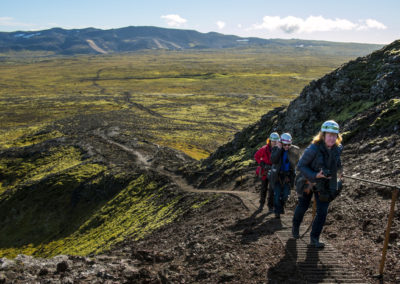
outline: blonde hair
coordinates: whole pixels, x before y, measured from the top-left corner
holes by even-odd
[[[320,141],[324,141],[325,136],[325,132],[321,132],[321,131],[313,138],[312,143],[312,144],[316,144],[322,142]],[[335,142],[335,143],[337,146],[340,145],[343,139],[340,133],[339,133],[337,138]]]

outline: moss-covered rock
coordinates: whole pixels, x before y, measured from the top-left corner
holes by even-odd
[[[103,155],[110,155],[105,164],[96,154],[88,155],[85,149],[78,145],[85,145],[81,140],[69,140],[65,142],[55,142],[51,139],[30,146],[10,148],[0,153],[0,256],[14,257],[18,254],[41,256],[53,256],[58,254],[85,255],[92,253],[99,253],[127,238],[140,239],[157,229],[171,222],[189,210],[195,210],[210,201],[204,197],[188,198],[188,193],[181,192],[166,178],[154,171],[146,171],[131,164],[129,169],[124,167],[133,161],[126,152],[120,153],[106,144],[97,143]],[[173,155],[168,152],[164,156]]]

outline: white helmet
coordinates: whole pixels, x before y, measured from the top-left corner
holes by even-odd
[[[289,133],[285,133],[281,135],[281,142],[284,144],[291,144],[292,142],[292,137]]]
[[[274,133],[271,133],[269,137],[270,141],[279,141],[280,139],[280,137],[278,133],[276,132],[272,132]]]
[[[339,132],[339,124],[332,120],[328,120],[323,123],[321,127],[321,132],[325,132],[334,133],[338,134]]]

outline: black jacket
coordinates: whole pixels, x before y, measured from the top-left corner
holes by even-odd
[[[340,156],[343,149],[343,145],[335,146],[330,150],[330,154],[333,155],[333,158],[336,163],[337,164],[333,167],[327,164],[327,150],[322,141],[321,143],[313,144],[306,148],[298,163],[298,169],[303,176],[311,182],[315,183],[316,182],[324,179],[316,179],[316,175],[319,173],[322,168],[327,168],[331,170],[332,178],[329,183],[325,183],[326,190],[330,191],[332,194],[336,191],[337,183],[337,174],[342,168],[341,160]],[[301,190],[301,188],[297,188],[297,190]]]
[[[270,181],[272,186],[275,186],[275,183],[279,180],[279,176],[282,163],[282,157],[284,150],[283,148],[280,148],[276,146],[272,148],[271,156],[272,168],[271,167]],[[290,164],[289,176],[290,180],[290,186],[293,187],[296,173],[295,171],[297,163],[299,159],[299,147],[296,146],[292,144],[288,150],[288,157]]]

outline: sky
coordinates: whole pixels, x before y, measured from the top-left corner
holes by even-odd
[[[56,27],[71,29],[92,27],[102,29],[109,29],[130,26],[155,26],[169,28],[196,30],[200,32],[218,32],[224,34],[230,34],[246,37],[275,38],[288,38],[352,42],[387,44],[400,38],[400,1],[396,0],[334,0],[305,0],[301,1],[269,0],[200,0],[194,1],[186,0],[48,0],[0,0],[0,32],[41,30]]]

